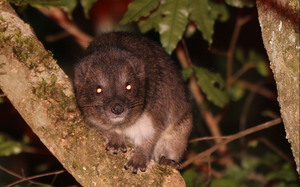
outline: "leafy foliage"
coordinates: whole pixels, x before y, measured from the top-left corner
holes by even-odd
[[[128,7],[128,10],[126,14],[124,15],[122,20],[121,20],[120,24],[125,24],[130,22],[137,21],[142,17],[145,17],[149,15],[151,11],[158,7],[159,1],[160,0],[146,0],[148,1],[142,0],[135,0],[137,1],[133,1]]]
[[[161,12],[164,16],[164,17],[159,24],[159,31],[161,38],[161,42],[166,51],[170,54],[175,48],[176,47],[178,42],[181,38],[185,30],[185,28],[188,22],[188,1],[186,0],[165,0],[162,4]]]
[[[198,84],[206,95],[208,100],[212,101],[214,104],[220,107],[224,107],[225,104],[229,102],[229,99],[225,91],[222,91],[225,85],[224,81],[218,73],[213,73],[204,68],[196,67],[192,67],[184,69],[182,73],[184,77],[184,79],[187,79],[189,75],[194,74],[197,79]]]
[[[213,43],[212,42],[213,29],[214,23],[214,19],[212,18],[210,18],[210,16],[209,12],[211,8],[208,3],[208,0],[191,0],[190,11],[191,12],[190,19],[194,21],[195,21],[196,24],[198,29],[202,32],[203,38],[208,41],[209,44]]]
[[[134,21],[136,21],[143,17],[148,16],[147,20],[141,20],[138,25],[141,31],[145,33],[152,29],[154,29],[160,33],[161,43],[168,53],[170,53],[174,50],[186,29],[186,27],[190,21],[194,21],[196,23],[197,27],[202,33],[205,40],[210,44],[212,43],[213,28],[215,20],[221,18],[220,20],[224,21],[228,19],[229,16],[224,4],[217,4],[211,1],[205,0],[164,0],[158,1],[150,0],[136,0],[131,3],[128,7],[128,11],[120,22],[121,24],[125,24]],[[149,15],[150,11],[152,13]]]
[[[50,9],[57,7],[62,7],[65,5],[60,1],[62,0],[42,0],[44,1],[38,0],[29,0],[31,1],[27,0],[7,0],[11,3],[14,3],[20,6],[23,5],[28,5],[28,4],[32,6],[33,7],[39,8],[42,7],[46,7]]]
[[[209,187],[229,187],[252,186],[260,187],[267,186],[276,180],[277,186],[288,187],[294,187],[298,186],[297,177],[292,166],[282,161],[275,153],[268,152],[261,157],[257,157],[249,156],[244,155],[240,160],[240,163],[235,163],[229,168],[223,171],[223,176],[220,178],[213,178],[210,183]],[[202,173],[200,173],[193,167],[183,172],[183,176],[186,182],[187,187],[191,187],[198,186],[204,187],[206,178]],[[277,166],[281,167],[274,168],[274,162],[276,159]]]

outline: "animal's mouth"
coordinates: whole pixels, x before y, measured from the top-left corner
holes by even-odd
[[[115,117],[110,117],[110,120],[114,122],[120,122],[124,120],[125,116],[121,117],[122,116],[117,116]]]
[[[120,114],[115,114],[109,111],[106,111],[106,114],[111,121],[114,122],[120,122],[124,120],[128,112],[128,110],[125,111]]]

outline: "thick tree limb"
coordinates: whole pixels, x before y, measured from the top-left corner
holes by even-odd
[[[185,186],[185,182],[178,171],[167,167],[158,165],[153,162],[148,166],[148,170],[144,173],[140,172],[136,175],[122,168],[128,159],[130,153],[114,155],[105,151],[105,144],[102,135],[97,131],[85,125],[75,104],[75,99],[71,81],[60,68],[52,57],[51,53],[46,51],[42,45],[37,39],[31,28],[21,20],[7,2],[0,0],[0,73],[0,86],[3,91],[28,124],[46,146],[53,154],[81,185],[86,186]]]
[[[274,74],[278,92],[278,99],[281,109],[281,115],[285,127],[286,137],[290,143],[293,154],[297,167],[298,174],[300,175],[300,161],[299,122],[299,106],[300,102],[299,83],[299,52],[300,48],[299,31],[300,4],[299,0],[257,0],[257,5],[259,16],[259,20],[262,32],[263,41],[269,57],[271,68]]]

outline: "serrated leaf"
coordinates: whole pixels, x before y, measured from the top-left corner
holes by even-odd
[[[212,102],[216,105],[220,107],[224,107],[225,104],[229,102],[229,99],[227,95],[224,91],[221,90],[225,85],[224,81],[219,74],[210,72],[206,69],[197,67],[194,67],[195,76],[196,76],[198,84],[206,95],[208,100]],[[219,88],[216,88],[215,84],[219,84]]]
[[[210,16],[210,12],[211,8],[209,4],[208,5],[208,0],[190,0],[190,19],[196,23],[197,27],[202,33],[203,38],[207,41],[208,41],[209,45],[211,45],[213,40],[212,41],[212,36],[214,32],[213,27],[214,27],[214,23],[215,21]]]
[[[148,19],[139,21],[138,26],[141,32],[144,33],[145,33],[153,29],[157,32],[159,31],[159,22],[161,21],[162,17],[160,9],[160,5],[159,8],[148,17]]]
[[[158,3],[159,5],[159,0],[136,0],[129,4],[128,9],[128,10],[120,22],[120,24],[127,24],[127,23],[139,20],[141,17],[145,17],[149,15],[151,11],[158,7]]]
[[[87,18],[89,18],[89,12],[92,7],[92,5],[96,2],[98,1],[96,0],[80,0],[82,6],[85,14],[86,19]]]
[[[32,6],[33,7],[37,8],[46,7],[50,9],[52,9],[56,7],[60,7],[58,8],[64,7],[64,4],[59,0],[42,0],[44,1],[38,0],[8,0],[8,2],[16,4],[20,6],[24,5],[28,5],[28,4]]]
[[[188,13],[189,15],[188,6],[188,0],[166,0],[162,2],[162,4],[161,11],[164,16],[159,24],[159,31],[162,45],[170,55],[177,45],[178,41],[181,39],[184,32],[186,28],[188,21]]]
[[[9,156],[13,154],[19,154],[22,150],[22,146],[20,142],[12,141],[2,141],[0,144],[0,156]]]
[[[228,5],[233,6],[238,8],[247,7],[253,7],[255,4],[255,0],[225,0],[225,1]]]

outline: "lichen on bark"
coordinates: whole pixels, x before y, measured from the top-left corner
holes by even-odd
[[[259,20],[262,32],[262,37],[270,62],[270,66],[273,72],[277,87],[278,95],[278,101],[281,109],[280,110],[286,133],[286,137],[291,145],[291,148],[297,167],[298,174],[300,175],[300,158],[299,125],[299,106],[300,102],[299,98],[300,96],[299,89],[299,59],[300,55],[299,52],[300,48],[299,31],[299,19],[300,15],[299,0],[257,0],[257,5],[259,16]]]

